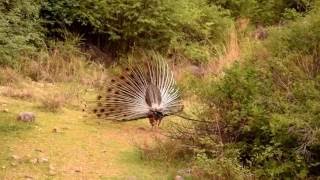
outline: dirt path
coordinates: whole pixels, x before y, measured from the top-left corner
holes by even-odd
[[[136,147],[137,143],[150,140],[154,134],[150,129],[147,121],[142,121],[118,124],[109,122],[104,122],[88,118],[84,118],[82,112],[73,110],[65,109],[63,113],[51,113],[40,111],[36,108],[35,104],[3,97],[0,96],[0,100],[5,101],[8,105],[9,113],[0,112],[0,121],[11,124],[17,123],[13,117],[18,112],[23,110],[36,112],[38,117],[35,125],[14,135],[9,132],[0,137],[0,150],[0,179],[166,179],[172,177],[176,169],[167,165],[165,162],[148,162],[143,160]],[[16,127],[25,126],[25,124],[18,123]]]

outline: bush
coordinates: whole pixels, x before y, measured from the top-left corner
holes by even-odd
[[[20,0],[8,1],[0,0],[0,64],[1,66],[8,65],[16,65],[17,59],[22,55],[27,54],[31,54],[39,49],[43,44],[43,37],[40,23],[39,14],[39,4],[31,0],[25,0],[27,1]]]
[[[17,84],[21,81],[21,77],[17,72],[12,69],[7,67],[8,68],[0,68],[0,85],[4,85]]]
[[[305,13],[310,11],[315,4],[316,0],[211,0],[210,2],[214,4],[222,7],[229,10],[234,17],[246,17],[251,19],[254,23],[258,24],[262,24],[269,25],[289,20],[295,19],[295,18],[305,14]]]
[[[320,39],[319,35],[320,29],[320,12],[314,9],[307,17],[301,18],[285,27],[271,30],[270,37],[263,46],[268,52],[261,57],[260,53],[266,50],[255,49],[253,56],[249,57],[241,64],[237,64],[227,72],[220,82],[212,81],[201,82],[196,89],[205,105],[198,116],[208,122],[196,124],[192,131],[185,131],[185,133],[176,134],[177,138],[186,145],[192,145],[194,153],[201,156],[200,162],[214,162],[222,158],[226,160],[225,167],[232,162],[236,162],[240,165],[251,170],[258,178],[300,178],[319,177],[320,151],[320,126],[319,122],[320,96],[320,48]],[[216,173],[206,166],[199,166],[208,174],[214,177]],[[235,164],[231,172],[238,172]]]
[[[48,95],[42,98],[41,99],[41,108],[42,108],[50,112],[54,112],[55,113],[61,110],[66,103],[66,99],[65,96],[57,94],[48,94]]]
[[[135,48],[142,48],[159,50],[165,53],[169,50],[175,51],[177,49],[181,52],[186,52],[190,45],[197,42],[199,46],[203,46],[220,45],[225,39],[226,30],[230,23],[225,12],[219,10],[214,6],[209,6],[205,0],[179,0],[175,1],[163,0],[150,0],[146,1],[140,0],[135,0],[125,1],[121,0],[115,1],[111,0],[101,1],[68,1],[64,0],[57,3],[54,1],[48,0],[43,4],[41,13],[43,18],[52,23],[52,25],[48,24],[49,27],[66,27],[70,30],[84,35],[87,40],[96,44],[101,48],[104,48],[117,54],[125,53]],[[195,49],[193,45],[191,48]]]

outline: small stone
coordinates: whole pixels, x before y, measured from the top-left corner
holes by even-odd
[[[39,158],[39,163],[47,163],[49,160],[47,158],[41,157],[43,158]]]
[[[38,83],[39,87],[43,88],[44,87],[46,86],[42,83]]]
[[[52,83],[47,83],[46,85],[50,87],[54,86],[54,84]]]
[[[177,171],[177,174],[179,174],[183,176],[191,176],[192,173],[192,169],[188,168],[184,169],[181,169]]]
[[[49,170],[50,170],[54,171],[55,169],[55,168],[51,163],[49,166]]]
[[[5,108],[5,109],[2,110],[2,112],[8,113],[9,111],[9,110]]]
[[[49,170],[49,175],[51,176],[55,176],[56,174],[57,173],[53,170]]]
[[[34,122],[36,117],[34,113],[32,112],[23,112],[19,113],[19,114],[17,118],[18,121],[27,122]]]
[[[147,130],[143,127],[138,127],[137,130],[144,131],[145,131]]]
[[[12,155],[11,157],[15,160],[20,160],[20,157],[16,155]]]
[[[126,177],[126,180],[137,180],[137,177],[135,176],[130,176]]]
[[[174,179],[175,180],[184,180],[184,178],[182,176],[178,175],[176,175]]]
[[[6,167],[7,166],[2,166],[2,169],[5,169]]]
[[[25,180],[30,180],[34,179],[32,176],[26,175],[24,176]]]
[[[17,164],[13,162],[12,161],[11,166],[17,166]]]
[[[33,164],[36,164],[38,161],[38,159],[36,158],[32,159],[29,161]]]
[[[61,130],[58,128],[53,128],[52,131],[54,133],[61,133]]]
[[[35,149],[35,151],[40,152],[44,152],[40,149]]]
[[[78,173],[82,172],[81,171],[81,169],[80,168],[76,168],[74,171]]]

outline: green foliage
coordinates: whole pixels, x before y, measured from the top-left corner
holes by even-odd
[[[264,24],[268,25],[277,23],[282,21],[291,20],[302,15],[312,9],[316,0],[211,0],[210,2],[217,5],[229,10],[234,17],[246,17],[251,19],[254,23],[259,24]]]
[[[208,179],[212,179],[213,176],[216,179],[225,179],[223,178],[230,179],[236,179],[234,180],[241,179],[250,179],[249,177],[251,176],[249,172],[244,168],[240,166],[236,159],[232,159],[231,157],[227,158],[224,156],[220,158],[208,158],[206,154],[202,153],[198,153],[196,157],[195,162],[198,171],[203,171],[203,177]]]
[[[0,65],[14,65],[17,58],[26,53],[30,54],[36,51],[42,44],[42,36],[40,24],[40,20],[38,16],[39,10],[39,5],[35,2],[31,0],[18,0],[10,1],[0,0]]]
[[[214,6],[209,6],[205,0],[179,0],[175,1],[165,0],[131,0],[127,1],[121,0],[112,1],[114,0],[95,1],[91,0],[81,1],[69,1],[63,0],[58,2],[49,0],[42,5],[42,16],[50,22],[61,27],[69,27],[70,30],[78,29],[79,33],[83,33],[86,35],[98,36],[100,46],[105,47],[118,53],[127,52],[133,48],[143,48],[159,50],[163,52],[170,50],[174,52],[178,51],[187,56],[194,57],[200,61],[207,58],[194,51],[199,51],[209,44],[212,48],[207,51],[213,50],[212,44],[219,45],[225,40],[226,30],[230,23],[225,12],[219,10]]]
[[[232,69],[228,70],[220,82],[212,81],[205,81],[196,88],[206,107],[198,116],[212,123],[197,123],[192,133],[188,132],[179,137],[182,142],[193,145],[196,153],[200,151],[205,154],[205,165],[210,161],[214,162],[223,157],[229,161],[236,162],[251,170],[258,178],[303,178],[319,176],[320,152],[320,125],[319,121],[320,97],[320,42],[320,14],[318,10],[314,10],[306,17],[300,18],[284,27],[271,30],[270,37],[263,45],[268,51],[268,55],[261,55],[265,50],[257,47],[252,57],[248,57],[242,64],[236,64]],[[207,173],[212,174],[211,169],[207,168]],[[231,156],[225,152],[233,152]],[[235,168],[230,172],[236,172]],[[226,162],[226,166],[231,163]]]

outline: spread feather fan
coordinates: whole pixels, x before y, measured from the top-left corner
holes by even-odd
[[[103,93],[97,97],[97,104],[93,111],[97,117],[111,120],[126,121],[135,120],[145,118],[149,118],[150,124],[153,126],[159,126],[163,117],[175,114],[183,110],[183,106],[180,98],[180,94],[174,80],[173,75],[169,67],[165,62],[158,60],[135,66],[131,66],[127,68],[117,77],[111,79]]]

